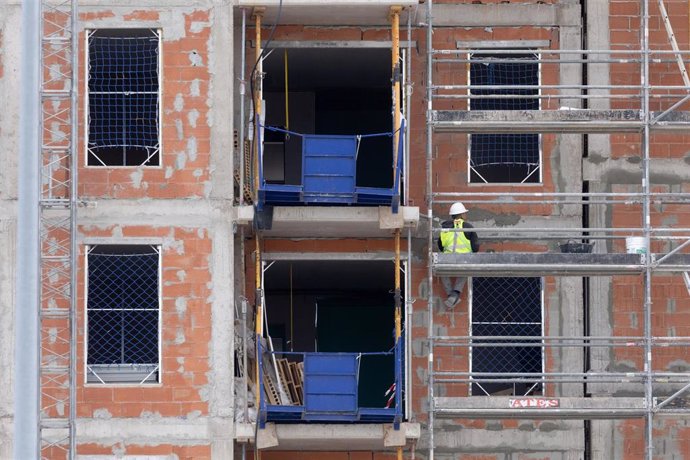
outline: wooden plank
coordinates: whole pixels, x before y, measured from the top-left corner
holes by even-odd
[[[303,399],[303,382],[300,376],[299,372],[299,368],[297,363],[291,363],[289,365],[295,387],[296,395],[299,401],[299,404],[302,405],[304,404]]]
[[[291,381],[287,359],[277,359],[277,365],[280,381],[281,384],[287,395],[290,400],[289,403],[294,405],[296,398],[293,397],[293,393],[290,388]]]

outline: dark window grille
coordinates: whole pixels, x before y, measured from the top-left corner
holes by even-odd
[[[129,29],[125,30],[103,29],[88,33],[88,166],[156,166],[160,164],[159,87],[159,33],[154,30]]]
[[[470,98],[470,110],[492,111],[515,110],[539,110],[538,88],[539,80],[539,66],[533,53],[524,54],[472,54],[470,66],[470,85],[475,86],[490,86],[486,89],[476,88],[470,89],[470,94],[479,98]],[[521,134],[490,133],[470,135],[470,183],[540,183],[540,134]],[[533,88],[514,88],[517,86],[532,86]]]
[[[148,245],[98,245],[90,248],[88,254],[87,321],[87,381],[104,383],[131,382],[158,382],[159,352],[159,268],[159,248]]]
[[[472,278],[471,334],[472,338],[471,359],[471,368],[473,376],[472,395],[508,394],[521,396],[526,395],[541,394],[542,390],[541,376],[529,375],[543,373],[542,322],[542,278],[514,278]],[[481,337],[512,337],[504,340],[499,338],[483,339]],[[477,373],[484,373],[489,375],[476,376]],[[506,373],[517,374],[512,376],[505,376]]]

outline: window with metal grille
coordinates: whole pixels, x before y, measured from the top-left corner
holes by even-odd
[[[543,311],[542,278],[476,278],[472,278],[470,334],[472,338],[471,355],[472,395],[531,395],[541,393],[543,389],[540,375],[543,371],[543,350],[541,336],[543,336]]]
[[[536,54],[527,52],[523,54],[497,54],[488,52],[483,54],[475,53],[470,54],[469,80],[471,85],[469,103],[470,110],[492,111],[515,110],[536,110],[540,109],[539,94],[539,67]],[[469,183],[541,183],[541,164],[540,135],[532,133],[489,133],[487,134],[471,134],[469,145]]]
[[[100,29],[87,31],[88,65],[87,106],[87,165],[92,166],[160,166],[160,34],[158,30],[144,29]]]
[[[160,361],[160,247],[148,245],[95,245],[87,249],[87,281],[86,312],[87,338],[86,377],[87,383],[155,383],[159,381]]]

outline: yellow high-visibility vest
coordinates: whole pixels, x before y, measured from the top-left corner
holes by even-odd
[[[472,253],[471,243],[463,231],[451,231],[449,228],[441,231],[440,238],[444,253]],[[454,220],[454,229],[463,229],[463,219]]]

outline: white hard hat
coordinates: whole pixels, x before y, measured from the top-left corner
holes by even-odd
[[[455,202],[450,208],[450,212],[448,213],[452,216],[459,215],[467,212],[467,210],[464,205],[460,202]]]

